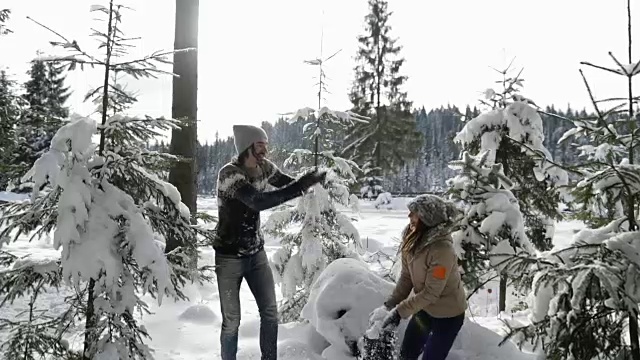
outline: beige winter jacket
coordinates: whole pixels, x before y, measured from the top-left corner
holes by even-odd
[[[385,304],[389,307],[397,306],[398,313],[403,319],[409,317],[423,309],[430,315],[437,318],[446,318],[458,316],[465,312],[467,305],[466,298],[458,268],[457,256],[454,249],[452,239],[448,232],[444,234],[442,233],[433,235],[425,234],[422,239],[422,245],[417,248],[413,256],[409,255],[402,255],[402,269],[400,277],[390,298]],[[413,289],[414,293],[409,296]]]

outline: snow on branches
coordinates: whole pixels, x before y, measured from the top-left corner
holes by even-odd
[[[299,199],[296,206],[273,212],[264,226],[265,233],[281,238],[282,248],[277,251],[272,260],[272,264],[277,282],[281,284],[282,294],[285,300],[280,312],[281,321],[299,320],[301,308],[305,305],[312,284],[328,264],[337,259],[347,257],[359,258],[358,252],[362,249],[359,233],[353,224],[350,216],[340,211],[337,206],[350,207],[357,212],[358,198],[349,192],[349,185],[356,180],[353,170],[358,168],[354,162],[334,155],[332,150],[319,150],[321,145],[326,149],[328,140],[322,133],[321,129],[329,123],[345,125],[353,121],[363,121],[359,116],[346,112],[338,112],[323,108],[318,111],[308,108],[296,111],[290,121],[308,121],[304,128],[316,142],[316,150],[300,149],[294,150],[284,164],[287,169],[294,167],[305,173],[315,167],[327,172],[326,183],[316,185],[313,190]],[[293,225],[299,226],[298,232],[290,232],[286,229]]]
[[[510,189],[514,184],[504,175],[501,164],[492,164],[488,161],[489,153],[485,152],[478,156],[473,156],[465,152],[460,160],[452,162],[450,167],[461,172],[448,182],[452,198],[466,204],[466,214],[460,225],[460,229],[452,234],[457,251],[463,262],[463,279],[466,286],[471,289],[477,288],[490,269],[497,268],[501,270],[507,268],[513,254],[531,253],[535,251],[525,232],[524,224],[518,201]]]

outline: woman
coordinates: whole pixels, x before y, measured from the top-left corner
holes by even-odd
[[[402,271],[393,293],[384,305],[390,312],[383,321],[382,328],[396,327],[402,319],[412,317],[407,327],[401,349],[400,359],[407,360],[417,359],[422,351],[424,360],[445,360],[458,333],[463,324],[467,305],[451,235],[452,229],[459,220],[461,213],[453,204],[433,195],[421,195],[408,203],[410,223],[403,232],[403,239],[400,247],[402,262]],[[412,289],[415,293],[410,295]]]

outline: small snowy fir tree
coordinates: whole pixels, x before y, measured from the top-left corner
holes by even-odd
[[[38,298],[50,289],[58,289],[62,284],[62,277],[59,259],[44,259],[34,260],[30,258],[21,259],[7,252],[0,251],[0,282],[1,307],[9,305],[13,305],[16,300],[26,299],[27,303],[26,309],[13,318],[0,317],[0,331],[8,335],[8,340],[0,346],[0,350],[3,354],[3,358],[9,360],[34,360],[49,356],[56,358],[65,358],[69,356],[68,343],[61,337],[61,333],[51,329],[62,329],[70,325],[72,312],[67,311],[58,316],[51,316],[47,306]],[[71,309],[79,305],[72,296],[64,300],[71,305]]]
[[[361,186],[360,190],[361,198],[371,200],[371,201],[376,200],[379,195],[383,192],[383,178],[378,174],[381,174],[381,169],[372,165],[372,162],[368,161],[362,166],[362,171],[363,175],[360,180]]]
[[[357,210],[358,198],[349,193],[349,185],[356,180],[353,170],[357,165],[351,161],[335,156],[332,151],[316,152],[304,149],[296,149],[285,162],[285,167],[296,167],[303,173],[315,167],[328,173],[326,182],[315,186],[312,192],[307,193],[298,201],[297,206],[274,212],[265,225],[265,231],[269,234],[281,238],[282,247],[274,255],[272,262],[277,280],[280,284],[284,300],[280,311],[281,321],[286,322],[298,320],[301,308],[305,305],[310,288],[316,278],[328,264],[337,259],[345,257],[358,257],[357,252],[361,247],[359,234],[348,215],[341,213],[335,205],[349,206]],[[325,122],[338,122],[363,121],[357,115],[347,112],[332,111],[325,107],[317,111],[309,108],[299,110],[290,120],[297,121],[301,118],[308,120],[308,129],[312,137],[322,137],[321,124]],[[295,234],[285,231],[291,224],[298,224],[302,227]]]
[[[568,174],[553,163],[550,152],[543,146],[544,137],[542,120],[532,101],[519,94],[522,86],[521,70],[516,76],[510,76],[511,64],[504,70],[500,71],[503,80],[497,81],[503,87],[499,93],[490,88],[485,91],[485,98],[482,102],[488,109],[475,118],[468,120],[464,127],[456,136],[454,141],[462,145],[463,149],[476,155],[486,151],[488,155],[487,160],[489,164],[496,163],[502,164],[504,173],[514,184],[512,191],[520,203],[520,208],[524,216],[526,232],[534,246],[541,251],[550,250],[554,229],[554,221],[561,218],[558,208],[562,194],[559,188],[568,185]]]
[[[466,123],[462,130],[455,136],[454,141],[462,145],[464,151],[477,155],[485,153],[484,160],[489,167],[495,163],[501,164],[504,174],[513,183],[510,189],[519,204],[519,209],[523,217],[526,235],[537,249],[542,251],[550,249],[555,226],[554,221],[561,218],[559,207],[562,193],[561,188],[568,184],[568,174],[552,162],[550,153],[543,145],[544,137],[542,121],[532,101],[519,94],[522,85],[521,70],[516,76],[510,76],[511,64],[504,70],[498,72],[503,76],[499,82],[502,87],[501,93],[489,88],[484,92],[485,98],[482,102],[488,109]],[[504,311],[506,307],[507,276],[503,273],[500,277],[499,311]]]
[[[155,175],[156,170],[176,158],[147,150],[145,144],[160,134],[178,126],[175,120],[129,117],[121,114],[109,115],[110,94],[121,91],[108,80],[115,71],[139,78],[164,72],[154,64],[168,62],[163,53],[156,53],[139,60],[117,59],[127,56],[126,50],[129,46],[120,29],[123,8],[110,2],[108,7],[92,5],[91,10],[105,15],[107,31],[94,33],[107,56],[92,56],[82,50],[78,44],[67,40],[55,44],[72,51],[73,55],[55,56],[46,60],[67,62],[70,67],[89,65],[102,67],[105,75],[104,85],[93,94],[102,98],[101,121],[73,114],[53,137],[49,150],[38,159],[24,178],[33,180],[34,186],[30,202],[4,206],[0,244],[28,234],[33,239],[53,231],[54,248],[62,250],[60,258],[43,262],[30,258],[18,259],[3,251],[1,259],[7,269],[0,276],[0,293],[7,302],[26,296],[30,302],[26,318],[5,320],[0,324],[12,334],[2,348],[7,359],[28,359],[46,356],[87,359],[152,359],[152,351],[143,341],[150,336],[135,314],[148,312],[148,307],[141,295],[151,296],[160,303],[167,296],[179,299],[187,298],[180,289],[187,281],[200,280],[200,273],[190,265],[197,256],[197,238],[211,239],[209,233],[198,226],[190,225],[191,214],[181,200],[177,189]],[[38,294],[46,288],[56,287],[63,282],[71,289],[71,295],[65,302],[66,310],[61,314],[41,314],[45,307],[36,308]],[[165,255],[164,240],[169,236],[180,239],[183,246]],[[84,335],[82,349],[70,349],[65,340],[74,335]],[[84,326],[77,326],[77,320],[83,320]],[[70,333],[74,329],[80,333]]]
[[[349,186],[357,180],[352,169],[359,169],[354,162],[337,156],[330,150],[332,146],[328,132],[322,130],[349,126],[357,122],[366,122],[366,118],[349,111],[334,111],[321,106],[323,93],[326,89],[323,63],[332,58],[335,54],[326,59],[318,58],[305,63],[319,67],[318,109],[306,108],[297,110],[290,118],[289,122],[305,121],[303,131],[314,144],[314,150],[296,149],[285,162],[285,167],[295,166],[302,173],[314,168],[328,172],[325,184],[317,184],[313,189],[298,200],[297,206],[274,212],[265,225],[265,232],[281,239],[282,247],[273,255],[272,264],[276,281],[281,284],[281,290],[284,299],[279,312],[281,322],[299,321],[302,308],[307,302],[311,285],[329,263],[337,259],[347,257],[359,257],[357,251],[361,249],[359,233],[353,224],[350,217],[340,212],[336,205],[350,206],[357,211],[358,197],[349,193]],[[293,233],[285,231],[292,224],[300,225],[300,229]]]
[[[449,165],[452,169],[460,171],[458,175],[448,181],[450,197],[466,205],[465,215],[460,224],[460,228],[452,234],[458,255],[462,258],[463,281],[471,295],[494,277],[495,272],[504,273],[510,269],[510,264],[513,257],[533,253],[534,249],[525,232],[524,224],[518,201],[511,190],[513,183],[503,173],[502,165],[493,163],[488,160],[490,153],[486,151],[476,157],[464,151],[461,160],[454,161]]]
[[[575,127],[565,134],[565,138],[574,137],[578,140],[588,140],[588,144],[579,146],[586,161],[576,167],[582,173],[582,180],[575,186],[574,195],[583,212],[591,212],[603,220],[612,219],[603,227],[594,221],[597,228],[579,231],[569,246],[542,257],[528,260],[535,270],[532,320],[532,325],[513,329],[509,335],[522,343],[533,343],[551,359],[640,359],[640,352],[637,314],[640,301],[640,233],[638,226],[638,205],[640,201],[640,166],[636,164],[640,142],[637,130],[636,99],[633,95],[632,78],[640,72],[640,63],[633,61],[630,37],[628,58],[625,65],[609,52],[615,66],[611,68],[584,62],[582,64],[627,78],[626,99],[614,98],[604,102],[595,99],[585,75],[580,71],[597,115],[595,119],[574,120]],[[631,19],[630,0],[627,4],[629,35],[631,35]],[[601,104],[611,104],[609,109],[603,109]]]

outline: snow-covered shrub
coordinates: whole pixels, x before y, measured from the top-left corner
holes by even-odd
[[[0,308],[11,305],[18,299],[28,296],[28,302],[27,309],[10,318],[0,317],[0,332],[8,334],[6,342],[0,346],[0,350],[3,354],[3,358],[10,360],[17,359],[34,360],[41,356],[51,355],[57,358],[63,358],[67,353],[66,343],[54,329],[66,326],[69,322],[68,318],[49,316],[47,309],[40,300],[40,296],[50,288],[57,288],[61,286],[62,282],[60,263],[59,259],[36,259],[29,257],[20,259],[4,251],[0,251],[0,294],[3,298],[0,302]]]
[[[358,204],[358,198],[349,192],[349,185],[356,180],[352,169],[357,167],[353,162],[336,156],[330,151],[313,151],[305,149],[296,149],[285,162],[285,167],[295,167],[301,172],[309,171],[315,167],[328,173],[325,183],[314,186],[313,191],[309,192],[299,199],[296,206],[273,212],[264,226],[265,233],[280,238],[282,246],[273,256],[272,264],[276,280],[280,284],[284,301],[280,308],[279,314],[281,322],[297,321],[300,316],[300,311],[306,302],[311,285],[327,265],[337,259],[347,257],[358,258],[362,248],[359,234],[352,222],[351,217],[339,211],[338,205],[355,208]],[[297,111],[289,121],[297,121],[301,118],[309,122],[305,128],[313,139],[317,139],[321,144],[322,130],[321,125],[326,123],[339,124],[347,124],[360,118],[348,112],[333,111],[327,108],[322,108],[317,111],[308,108]],[[295,232],[288,232],[287,227],[299,225],[299,230]]]
[[[376,208],[377,209],[378,209],[384,205],[389,205],[392,203],[393,199],[391,193],[387,192],[381,192],[377,197],[374,204]]]
[[[393,290],[394,285],[373,273],[361,260],[343,258],[336,260],[327,266],[315,282],[311,289],[308,301],[302,311],[302,317],[310,322],[320,334],[329,342],[330,346],[323,351],[322,356],[327,359],[354,359],[358,351],[358,341],[365,333],[369,326],[369,315],[375,309],[381,306]]]
[[[379,175],[382,173],[382,169],[378,167],[372,166],[371,162],[369,161],[362,166],[362,170],[363,176],[359,180],[361,184],[360,191],[361,198],[370,200],[372,201],[378,198],[384,191],[382,184],[383,184],[383,178]]]

